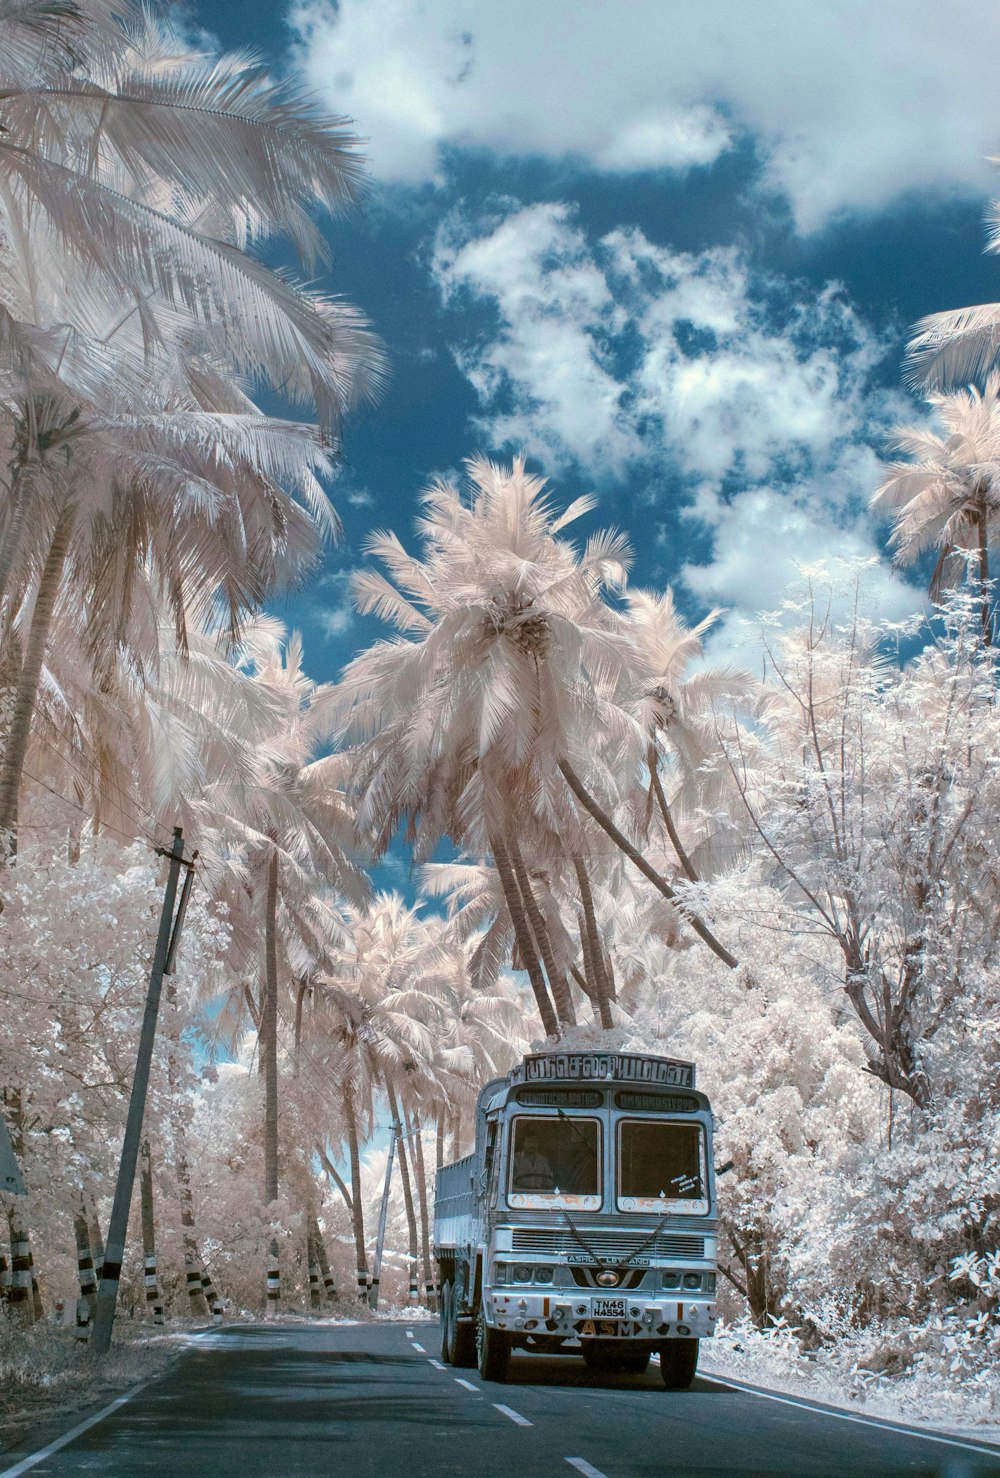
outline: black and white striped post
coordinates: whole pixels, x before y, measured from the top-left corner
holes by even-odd
[[[310,1306],[315,1312],[321,1309],[323,1300],[318,1252],[311,1213],[307,1212],[306,1227],[306,1240],[307,1266]]]
[[[276,1313],[280,1302],[281,1292],[279,1246],[276,1239],[272,1239],[269,1250],[269,1258],[266,1276],[266,1292],[267,1310],[269,1314]]]
[[[172,949],[176,947],[175,904],[180,871],[185,862],[182,829],[176,827],[170,852],[157,851],[171,859],[144,1011],[118,1175],[109,1225],[101,1280],[89,1349],[91,1355],[104,1355],[110,1348],[131,1202],[135,1178],[163,978]]]
[[[85,1202],[82,1197],[80,1204],[74,1215],[74,1231],[77,1254],[79,1296],[76,1303],[76,1318],[77,1338],[82,1341],[89,1339],[92,1318],[96,1302],[98,1285],[92,1250]]]
[[[18,1212],[12,1211],[10,1215],[11,1261],[11,1275],[7,1298],[12,1310],[17,1316],[26,1317],[32,1298],[33,1260],[28,1232]]]
[[[214,1323],[218,1324],[222,1323],[223,1315],[222,1300],[214,1285],[211,1275],[206,1266],[202,1264],[200,1276],[200,1285]]]

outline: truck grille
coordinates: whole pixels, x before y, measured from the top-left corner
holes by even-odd
[[[704,1237],[661,1232],[651,1242],[643,1232],[613,1232],[580,1228],[581,1239],[597,1258],[626,1260],[641,1251],[643,1257],[666,1257],[684,1259],[700,1259],[704,1257]],[[568,1228],[513,1229],[512,1250],[519,1253],[543,1256],[578,1256],[586,1251]]]

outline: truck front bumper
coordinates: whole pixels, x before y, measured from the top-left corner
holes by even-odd
[[[717,1315],[714,1297],[673,1298],[640,1296],[624,1297],[624,1318],[610,1318],[595,1314],[596,1298],[573,1288],[544,1295],[536,1292],[504,1292],[484,1290],[484,1304],[487,1324],[512,1333],[543,1334],[566,1338],[634,1339],[707,1338],[713,1334]]]

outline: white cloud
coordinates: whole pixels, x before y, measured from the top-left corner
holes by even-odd
[[[834,283],[816,291],[771,275],[753,274],[735,248],[716,248],[694,255],[655,245],[636,229],[613,231],[597,241],[588,238],[567,206],[552,203],[516,209],[475,228],[455,214],[441,227],[432,266],[445,301],[462,308],[468,299],[492,304],[498,321],[492,337],[457,342],[455,358],[479,396],[485,449],[525,448],[551,471],[570,466],[599,481],[645,478],[657,490],[649,505],[652,523],[668,498],[712,539],[712,556],[702,565],[686,564],[681,577],[703,599],[753,613],[771,603],[802,562],[876,555],[875,531],[864,509],[878,478],[875,449],[903,408],[902,398],[872,384],[886,347]],[[914,593],[887,570],[876,581],[885,615],[913,607]]]
[[[381,179],[414,184],[438,176],[446,147],[486,148],[502,156],[575,157],[602,171],[679,169],[711,163],[749,133],[765,161],[766,183],[788,195],[801,229],[815,229],[840,210],[879,210],[905,193],[931,188],[982,193],[992,173],[982,159],[1000,136],[995,99],[995,61],[1000,49],[1000,10],[975,0],[830,0],[812,4],[797,0],[634,0],[622,7],[598,0],[509,0],[502,6],[475,0],[295,0],[291,16],[305,70],[333,108],[354,117],[370,143],[373,168]]]

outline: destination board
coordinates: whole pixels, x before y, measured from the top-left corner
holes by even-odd
[[[578,1052],[556,1052],[525,1057],[524,1065],[524,1082],[613,1080],[637,1084],[687,1088],[694,1088],[695,1069],[692,1063],[666,1058],[624,1053]]]
[[[601,1107],[604,1101],[604,1094],[595,1090],[576,1090],[564,1088],[544,1089],[534,1089],[522,1088],[516,1092],[516,1102],[523,1106],[550,1107],[596,1108]]]
[[[700,1106],[698,1099],[682,1094],[647,1093],[622,1091],[615,1094],[615,1103],[617,1107],[626,1110],[644,1112],[679,1113],[690,1113],[697,1112]]]

